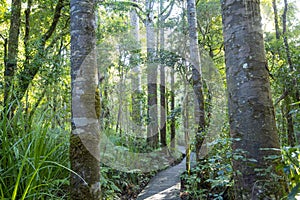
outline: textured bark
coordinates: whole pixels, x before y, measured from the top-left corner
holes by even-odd
[[[176,70],[172,69],[171,74],[171,90],[170,99],[171,103],[170,108],[171,112],[174,112],[175,108],[175,71]],[[171,119],[170,126],[170,132],[171,138],[170,136],[171,142],[171,149],[175,149],[176,139],[175,141],[176,131],[176,119],[174,115]]]
[[[133,49],[132,56],[133,63],[132,77],[131,77],[133,93],[132,94],[132,119],[134,123],[134,127],[133,128],[134,130],[141,125],[142,111],[141,92],[142,94],[141,83],[141,73],[139,61],[139,53],[136,52],[138,52],[140,47],[139,42],[140,44],[139,37],[139,23],[138,16],[135,9],[130,10],[130,20],[132,29],[131,33],[136,43],[136,47],[137,48]],[[138,0],[133,0],[134,3]]]
[[[184,132],[185,138],[186,156],[186,170],[189,176],[190,174],[190,153],[191,149],[190,140],[190,134],[189,117],[189,96],[188,85],[187,81],[184,81],[184,86],[185,98],[183,104],[184,105],[183,109],[183,113],[182,114],[183,118]]]
[[[284,101],[285,105],[285,116],[287,123],[287,137],[288,141],[287,141],[289,146],[295,146],[296,142],[296,140],[294,132],[294,128],[293,117],[291,112],[291,108],[290,103],[291,105],[290,96],[287,96]]]
[[[280,38],[280,33],[279,28],[278,17],[278,13],[276,0],[272,0],[272,4],[274,15],[274,22],[275,26],[276,38],[278,41]]]
[[[146,0],[146,11],[147,15],[145,20],[147,43],[147,81],[148,99],[147,97],[148,103],[147,109],[148,115],[147,142],[151,147],[157,147],[159,138],[158,131],[158,120],[157,97],[157,66],[155,63],[155,36],[153,20],[154,19],[153,8],[154,3],[153,0]]]
[[[162,64],[160,66],[160,109],[161,107],[160,114],[160,142],[162,146],[163,147],[167,146],[166,135],[166,99],[165,95],[166,89],[165,84],[166,86],[165,75],[165,66],[166,65]],[[164,16],[161,16],[160,21],[160,51],[161,53],[164,52],[165,39],[164,34],[164,25],[165,21]],[[162,12],[164,10],[163,5],[163,0],[160,0],[160,12]]]
[[[286,33],[287,31],[287,17],[288,5],[287,0],[284,0],[284,11],[282,17],[283,28],[282,32],[284,43],[285,50],[288,64],[291,72],[293,72],[295,70],[293,64],[291,57],[290,51],[289,48],[288,38]]]
[[[30,49],[29,45],[30,33],[30,18],[31,12],[32,0],[28,0],[27,3],[27,7],[25,11],[25,30],[24,41],[25,55],[25,59],[24,64],[25,68],[26,68],[30,67],[28,66],[31,58],[30,57]]]
[[[70,177],[70,189],[71,199],[78,199],[100,200],[100,164],[99,157],[100,153],[99,146],[99,135],[100,133],[96,110],[100,102],[96,102],[97,98],[97,84],[98,78],[95,49],[96,45],[95,24],[95,0],[71,0],[71,68],[72,90],[72,131],[70,139],[70,153],[71,169],[78,174],[72,173]]]
[[[197,20],[196,13],[196,5],[195,0],[187,0],[187,15],[189,27],[189,31],[190,53],[190,60],[192,68],[192,82],[195,98],[195,108],[196,130],[196,159],[199,160],[199,154],[201,146],[204,140],[205,121],[204,100],[203,91],[203,87],[201,69],[200,55],[198,45]]]
[[[6,63],[4,73],[5,86],[4,93],[4,103],[7,107],[10,102],[10,98],[13,85],[13,78],[15,74],[17,67],[18,54],[19,40],[20,27],[21,19],[21,0],[12,0],[11,9],[11,15],[10,22],[9,35],[7,51]],[[11,109],[8,114],[11,116],[11,115],[13,111]]]
[[[261,27],[260,5],[258,1],[249,0],[245,1],[233,0],[222,0],[223,29],[225,50],[226,68],[226,73],[228,92],[230,131],[232,137],[241,139],[239,140],[234,140],[232,145],[233,151],[242,150],[245,160],[233,160],[233,167],[236,172],[234,176],[235,184],[235,191],[236,199],[262,199],[265,197],[283,197],[285,185],[283,181],[279,180],[273,180],[271,175],[283,175],[275,170],[277,162],[270,160],[265,160],[264,157],[274,155],[280,155],[280,151],[270,150],[262,150],[262,148],[280,148],[278,136],[276,128],[274,109],[270,92],[269,76],[265,66],[266,59],[264,50],[263,35]],[[268,168],[271,173],[260,173],[256,170],[265,170]]]

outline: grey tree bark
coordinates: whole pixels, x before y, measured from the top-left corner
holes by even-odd
[[[70,139],[70,155],[71,169],[76,173],[71,173],[70,180],[70,189],[71,199],[78,199],[100,200],[100,164],[99,157],[100,153],[99,142],[99,136],[100,132],[96,109],[100,106],[97,94],[97,86],[98,82],[95,49],[96,45],[95,24],[95,0],[71,0],[71,68],[72,90],[72,131]]]
[[[13,80],[17,67],[18,54],[19,44],[19,37],[21,21],[21,0],[12,0],[11,9],[11,15],[10,22],[9,35],[7,47],[7,53],[5,62],[4,79],[5,83],[4,94],[4,105],[8,107],[9,102],[10,104],[11,96],[12,96],[11,92],[13,89]],[[13,113],[13,109],[7,112],[9,118],[12,114]]]
[[[279,140],[276,128],[274,109],[270,89],[269,75],[266,66],[266,60],[264,48],[263,34],[261,26],[260,2],[251,0],[221,0],[222,6],[223,28],[225,50],[226,68],[226,76],[227,80],[230,128],[231,136],[236,139],[233,141],[232,148],[235,154],[240,153],[245,159],[233,159],[234,176],[235,186],[235,195],[236,199],[262,199],[266,197],[283,197],[285,190],[285,185],[282,179],[275,180],[271,178],[277,175],[280,177],[282,175],[280,171],[275,170],[277,164],[276,160],[266,160],[265,157],[274,155],[280,156],[280,151],[273,149],[280,149]],[[270,170],[267,173],[266,169]]]
[[[155,63],[155,42],[154,21],[153,23],[154,17],[153,8],[154,4],[154,0],[146,0],[146,17],[145,21],[147,42],[147,76],[148,104],[147,109],[148,115],[147,138],[147,142],[150,146],[154,148],[158,146],[159,137],[158,132],[158,120],[157,97],[157,66]]]
[[[133,67],[131,79],[132,83],[132,87],[133,91],[132,96],[132,119],[134,123],[134,125],[133,129],[136,129],[136,124],[138,127],[141,125],[142,111],[142,105],[141,98],[140,96],[142,91],[141,84],[141,73],[139,57],[140,44],[139,33],[139,21],[138,16],[135,9],[133,7],[130,13],[130,21],[132,30],[131,31],[132,36],[136,43],[135,49],[133,49],[132,56],[131,55],[132,67]],[[133,0],[133,2],[137,2],[137,0]]]
[[[173,112],[175,111],[175,71],[174,66],[171,70],[171,81],[170,86],[171,84],[170,99],[171,103],[170,107],[170,111]],[[174,116],[171,118],[170,127],[170,135],[171,145],[170,143],[171,150],[174,150],[176,145],[176,138],[175,140],[176,132],[176,119]]]
[[[276,0],[272,0],[272,4],[274,15],[274,21],[275,27],[276,39],[279,40],[280,38],[279,24],[278,21],[278,12]]]
[[[162,146],[163,147],[167,146],[166,135],[166,110],[166,99],[165,95],[166,91],[165,70],[165,65],[161,63],[160,68],[160,114],[160,142]],[[160,30],[160,52],[161,54],[164,52],[165,44],[164,28],[165,20],[165,16],[161,15],[159,22]],[[160,0],[160,12],[162,13],[163,9],[164,11],[164,7],[163,5],[164,1],[162,0]]]
[[[189,31],[190,53],[190,59],[192,70],[192,81],[193,89],[195,97],[195,109],[196,131],[196,159],[199,160],[199,154],[201,146],[204,140],[205,122],[204,100],[203,89],[202,75],[201,68],[200,54],[198,46],[198,39],[197,24],[196,9],[196,5],[195,0],[187,0],[187,9],[188,27]]]

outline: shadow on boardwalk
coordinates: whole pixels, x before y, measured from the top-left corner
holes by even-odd
[[[186,165],[186,158],[184,158],[181,163],[175,166],[169,168],[160,172],[150,180],[149,184],[145,187],[143,191],[138,195],[137,200],[180,200],[180,175],[185,171]],[[185,153],[185,148],[182,146],[178,146],[178,150],[182,152],[183,153]],[[193,152],[191,155],[192,166],[195,162],[195,156]]]

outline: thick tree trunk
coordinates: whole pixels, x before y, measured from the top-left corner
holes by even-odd
[[[204,140],[205,122],[204,99],[203,91],[203,87],[201,69],[200,54],[198,46],[197,20],[196,13],[196,5],[195,0],[187,0],[187,15],[189,27],[189,31],[190,53],[190,60],[192,68],[192,81],[195,98],[195,109],[196,131],[196,158],[199,162],[199,154],[201,146]]]
[[[11,9],[10,27],[9,32],[7,55],[7,59],[5,62],[4,78],[5,82],[4,95],[4,104],[8,109],[8,105],[12,99],[11,97],[12,95],[11,93],[13,89],[13,80],[17,67],[18,54],[19,40],[20,27],[21,19],[21,0],[12,0]],[[13,108],[11,110],[7,112],[9,118],[10,117],[11,117],[13,112]]]
[[[270,90],[269,76],[265,66],[266,62],[261,24],[260,7],[259,1],[246,0],[242,1],[236,0],[222,0],[223,27],[225,48],[226,70],[229,104],[229,109],[230,131],[232,137],[237,139],[233,141],[232,147],[235,154],[240,151],[245,159],[233,160],[233,167],[236,172],[234,176],[235,184],[235,194],[237,199],[261,199],[272,196],[279,197],[283,197],[285,186],[283,181],[279,180],[276,181],[271,178],[276,174],[280,176],[283,175],[276,170],[276,161],[263,159],[267,156],[276,155],[280,155],[280,151],[273,150],[273,148],[280,149],[278,136],[276,128],[274,110]],[[266,169],[270,170],[270,173],[266,173]]]
[[[154,3],[153,0],[146,0],[146,8],[147,14],[145,22],[146,27],[147,47],[147,71],[148,101],[147,112],[148,112],[147,141],[150,146],[156,148],[158,145],[159,138],[158,131],[158,120],[157,97],[157,66],[155,63],[155,36],[153,20],[154,19],[153,8]]]
[[[98,75],[97,71],[95,47],[96,47],[95,26],[95,0],[71,0],[71,67],[72,89],[72,131],[70,139],[70,156],[71,168],[76,174],[72,173],[70,177],[70,189],[71,199],[76,199],[80,200],[84,199],[95,200],[100,200],[100,164],[99,157],[100,153],[99,140],[99,125],[97,117],[96,108],[99,103],[95,101],[100,98],[96,97],[97,91],[97,87]]]

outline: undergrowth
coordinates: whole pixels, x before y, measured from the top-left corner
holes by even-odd
[[[68,168],[68,135],[66,130],[55,128],[51,128],[50,123],[45,119],[49,118],[49,110],[45,110],[33,119],[31,124],[27,117],[20,108],[11,119],[8,119],[4,113],[1,113],[0,130],[1,137],[0,160],[0,170],[1,174],[0,181],[0,198],[4,200],[7,199],[15,200],[32,199],[67,199],[68,194],[67,190],[69,173]]]

